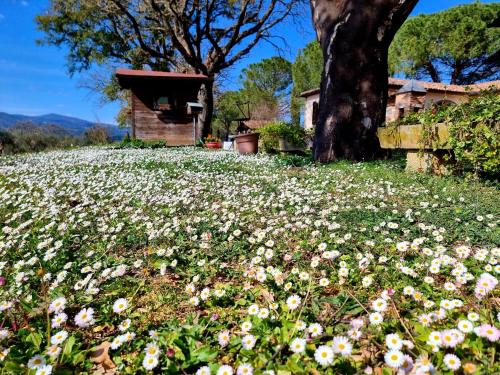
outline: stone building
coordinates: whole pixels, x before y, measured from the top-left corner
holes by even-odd
[[[386,111],[386,121],[393,121],[404,116],[409,113],[418,111],[431,105],[456,104],[462,103],[468,100],[471,95],[477,95],[480,91],[492,87],[497,90],[500,90],[500,80],[465,86],[403,79],[389,78],[388,93],[388,99]],[[304,129],[310,129],[316,121],[319,105],[319,89],[314,89],[302,93],[301,96],[305,98],[304,117]]]

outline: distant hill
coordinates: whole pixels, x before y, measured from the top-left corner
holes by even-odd
[[[59,137],[64,137],[71,136],[73,135],[63,127],[59,125],[49,124],[51,125],[37,125],[29,121],[19,121],[8,127],[9,132],[20,134],[42,134],[54,136]]]
[[[36,125],[41,126],[54,125],[70,134],[74,136],[80,136],[89,128],[96,124],[95,123],[77,118],[55,114],[51,114],[36,116],[31,116],[15,114],[9,114],[4,112],[0,112],[0,129],[7,130],[17,123],[22,122],[30,122]],[[100,124],[100,125],[108,128],[113,140],[121,140],[125,135],[128,129],[122,129],[114,125],[108,124]]]

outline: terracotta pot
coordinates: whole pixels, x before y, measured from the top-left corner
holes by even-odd
[[[249,134],[241,134],[234,137],[236,142],[239,154],[256,154],[258,151],[258,145],[259,133],[251,133]]]
[[[222,146],[221,142],[208,142],[205,144],[206,148],[213,149],[218,149],[222,148]]]

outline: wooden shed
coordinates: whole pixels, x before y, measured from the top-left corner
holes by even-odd
[[[210,79],[206,76],[199,74],[189,74],[170,72],[147,71],[141,70],[117,69],[116,74],[119,83],[122,88],[131,90],[131,113],[132,137],[143,140],[164,140],[170,146],[193,145],[201,136],[201,130],[198,124],[198,117],[201,107],[197,100],[198,93],[202,84]]]

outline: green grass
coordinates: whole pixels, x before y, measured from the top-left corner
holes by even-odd
[[[1,367],[6,373],[29,373],[26,367],[33,356],[41,354],[57,374],[68,370],[83,374],[96,370],[89,357],[89,350],[100,343],[122,338],[120,346],[109,353],[121,374],[147,373],[143,363],[146,344],[155,342],[161,351],[155,371],[163,373],[193,373],[205,365],[215,374],[224,363],[235,368],[249,363],[257,374],[267,370],[284,373],[359,373],[368,367],[388,373],[392,371],[384,359],[386,334],[396,333],[413,344],[400,349],[419,365],[428,357],[439,373],[449,373],[443,355],[454,353],[465,363],[473,363],[481,374],[497,370],[496,343],[475,333],[466,333],[453,349],[442,347],[434,352],[427,341],[431,332],[452,329],[472,311],[480,315],[474,326],[489,324],[498,328],[498,288],[479,299],[474,293],[476,283],[485,272],[497,277],[500,238],[498,189],[495,184],[404,172],[404,159],[353,164],[344,161],[324,166],[314,165],[309,157],[264,155],[243,157],[230,153],[189,149],[126,150],[88,149],[11,157],[0,160],[0,259],[0,274],[7,284],[0,288],[0,303],[11,306],[0,311],[6,337],[0,341]],[[321,345],[331,345],[344,335],[354,347],[349,355],[336,354],[332,363],[324,367],[314,359]],[[47,311],[52,300],[65,296],[68,321],[58,328],[49,323],[56,313]],[[56,359],[45,354],[52,336],[63,328],[69,335]],[[389,298],[381,326],[368,323],[374,301],[382,296]],[[462,302],[426,327],[421,316],[437,313],[446,299]],[[320,324],[325,332],[317,338],[295,328],[297,321]],[[85,328],[77,325],[74,318],[84,308],[93,307],[95,320]],[[243,348],[241,323],[251,321],[255,347]],[[304,352],[295,354],[290,347],[293,338],[309,338]],[[248,309],[253,303],[270,312],[268,317],[249,316]],[[130,306],[122,313],[113,312],[113,302],[124,297]],[[287,307],[287,299],[294,294],[302,300],[296,311]],[[227,330],[230,334],[228,346],[220,346],[218,335]],[[353,319],[363,319],[362,327],[352,332]],[[430,273],[430,265],[441,263],[439,274]],[[129,318],[131,326],[122,332],[118,325]],[[471,253],[465,258],[459,258],[462,245]],[[414,293],[403,293],[405,287],[413,287]],[[124,266],[123,274],[112,273]],[[329,260],[328,252],[339,253]],[[211,291],[202,299],[205,287]],[[408,241],[408,250],[399,250]],[[447,290],[449,283],[457,289]]]

